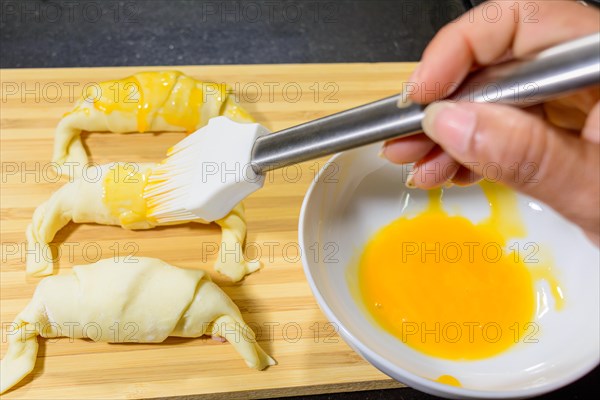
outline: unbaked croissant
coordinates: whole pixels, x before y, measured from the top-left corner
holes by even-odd
[[[204,271],[177,268],[155,258],[110,258],[88,265],[74,266],[73,273],[47,277],[40,282],[29,304],[15,319],[11,331],[7,332],[8,349],[0,367],[0,394],[16,384],[34,369],[38,347],[37,335],[47,338],[65,337],[87,338],[97,341],[116,343],[130,342],[155,343],[164,341],[168,336],[197,337],[207,334],[227,339],[244,359],[249,367],[261,370],[276,363],[257,344],[253,331],[244,321],[237,306],[209,277]]]
[[[160,224],[149,215],[150,211],[143,196],[144,187],[154,164],[148,163],[144,164],[115,162],[91,167],[83,171],[83,175],[64,185],[34,211],[33,218],[26,231],[27,241],[27,254],[26,267],[28,275],[39,276],[51,275],[53,268],[53,261],[49,258],[47,249],[57,232],[71,221],[78,223],[95,223],[109,225],[118,225],[126,229],[150,229],[156,226],[170,224]],[[241,280],[245,275],[255,271],[260,267],[259,261],[248,261],[244,259],[243,246],[246,235],[246,225],[243,206],[240,202],[227,216],[215,222],[222,227],[222,240],[215,269],[235,281]],[[181,224],[190,222],[209,223],[202,220],[182,221],[171,224]]]
[[[82,131],[126,133],[135,132],[185,131],[191,133],[203,126],[213,117],[223,115],[238,122],[253,122],[252,117],[237,104],[226,85],[200,81],[185,75],[178,71],[160,71],[156,72],[143,72],[118,80],[109,81],[87,86],[83,97],[77,101],[73,110],[65,114],[56,128],[53,161],[61,173],[66,175],[72,170],[77,177],[88,162],[88,158],[80,137]],[[70,163],[68,168],[61,168],[66,162]]]

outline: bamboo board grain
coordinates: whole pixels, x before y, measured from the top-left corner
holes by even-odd
[[[86,224],[70,224],[58,234],[53,245],[58,261],[57,273],[67,273],[73,265],[83,264],[118,254],[158,257],[177,266],[207,269],[240,308],[246,320],[256,331],[260,344],[278,361],[278,365],[261,372],[248,369],[230,345],[203,338],[192,340],[171,338],[159,345],[133,344],[115,345],[68,339],[42,340],[35,369],[31,375],[2,397],[7,399],[196,397],[253,398],[393,387],[401,386],[365,362],[342,341],[327,322],[312,296],[298,257],[297,220],[305,191],[324,160],[319,160],[270,174],[265,187],[246,200],[250,257],[260,256],[264,268],[236,285],[217,275],[211,267],[215,257],[206,244],[220,242],[220,229],[215,225],[186,225],[143,231],[128,231],[115,227]],[[25,229],[35,208],[64,182],[56,180],[49,167],[54,129],[63,113],[67,112],[86,84],[123,77],[142,70],[155,70],[159,67],[40,69],[1,70],[0,158],[2,163],[0,208],[2,258],[0,292],[2,332],[1,355],[6,352],[6,327],[29,300],[39,279],[25,277]],[[203,80],[226,82],[234,88],[242,104],[262,123],[274,131],[396,93],[415,65],[408,63],[210,66],[176,67],[181,71]],[[159,134],[86,134],[85,141],[94,162],[125,161],[159,161],[168,147],[181,139],[184,134],[167,132]]]

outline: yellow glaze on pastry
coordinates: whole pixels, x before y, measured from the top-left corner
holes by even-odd
[[[127,163],[118,163],[109,169],[103,181],[103,195],[104,203],[112,216],[118,218],[121,226],[126,227],[134,225],[141,222],[147,221],[153,225],[157,224],[156,220],[148,216],[148,211],[146,200],[143,196],[144,189],[147,184],[148,177],[151,173],[150,169],[140,171],[137,164]]]
[[[249,367],[261,370],[276,363],[257,343],[251,328],[245,323],[237,306],[209,277],[204,271],[177,268],[155,258],[126,258],[106,259],[90,265],[74,266],[73,273],[48,277],[40,282],[30,302],[6,331],[9,346],[0,366],[0,393],[4,392],[20,381],[34,369],[38,348],[37,335],[47,338],[67,337],[74,338],[86,338],[96,341],[119,343],[156,343],[164,341],[168,336],[187,337],[191,338],[209,334],[227,339],[244,359]],[[85,329],[90,323],[99,329]]]
[[[199,81],[178,71],[158,71],[156,72],[142,72],[122,79],[87,85],[83,97],[77,101],[73,110],[65,114],[56,128],[53,160],[59,167],[67,163],[74,163],[60,172],[65,173],[73,169],[78,176],[88,161],[87,155],[80,138],[81,131],[125,133],[136,132],[184,131],[190,133],[204,126],[210,118],[222,115],[226,116],[238,122],[254,122],[251,116],[238,105],[229,88],[224,84]]]
[[[83,175],[66,184],[57,191],[44,203],[35,210],[32,220],[26,231],[27,241],[27,274],[35,276],[49,276],[53,270],[53,261],[49,256],[48,247],[58,231],[72,221],[76,223],[94,223],[120,226],[127,230],[150,229],[161,225],[153,218],[148,216],[146,202],[142,195],[147,178],[156,164],[120,163],[111,163],[92,167],[96,171],[90,172],[84,171]],[[216,270],[234,281],[239,281],[246,275],[259,269],[260,261],[247,261],[244,256],[243,247],[246,235],[246,224],[243,205],[240,203],[224,218],[215,222],[222,228],[222,237],[219,254],[215,266]],[[202,220],[192,220],[163,225],[182,224],[191,222],[208,223]]]

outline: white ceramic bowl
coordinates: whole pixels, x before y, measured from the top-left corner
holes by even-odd
[[[555,311],[550,301],[549,307],[538,306],[535,323],[541,328],[536,335],[537,343],[519,343],[497,356],[479,361],[457,362],[434,358],[415,351],[370,321],[348,285],[349,269],[370,236],[380,228],[398,217],[407,206],[414,210],[425,207],[427,196],[424,191],[407,189],[404,184],[407,168],[391,164],[377,157],[378,144],[336,155],[324,167],[306,195],[300,216],[299,237],[305,274],[321,308],[331,322],[336,324],[343,339],[358,353],[385,374],[412,387],[435,395],[453,398],[519,398],[539,395],[571,383],[598,365],[600,358],[599,338],[600,302],[600,251],[584,237],[581,231],[544,204],[522,195],[518,196],[519,209],[529,234],[520,243],[536,242],[551,250],[555,263],[554,270],[564,292],[566,306],[560,311]],[[479,186],[468,188],[450,188],[444,192],[445,207],[451,213],[458,213],[476,221],[489,214],[489,206]],[[451,375],[461,382],[461,388],[433,381],[442,375]],[[551,298],[547,284],[538,282],[536,289],[539,296]]]

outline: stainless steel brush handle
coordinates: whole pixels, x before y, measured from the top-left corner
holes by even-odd
[[[412,104],[400,109],[397,105],[400,94],[289,128],[257,139],[252,151],[252,164],[256,174],[377,142],[421,132],[424,105]],[[453,94],[450,99],[463,101],[500,103],[520,107],[531,106],[588,86],[600,84],[600,34],[596,33],[553,47],[531,56],[488,67],[469,76]]]

